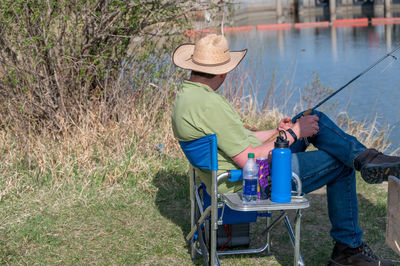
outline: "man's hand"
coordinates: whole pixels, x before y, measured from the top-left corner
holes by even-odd
[[[283,119],[279,122],[277,129],[278,131],[282,130],[286,130],[293,127],[294,125],[291,120],[291,118],[287,117]]]
[[[298,138],[302,138],[309,137],[318,133],[319,129],[319,127],[318,123],[319,119],[317,115],[308,115],[299,118],[294,125],[292,129],[298,137]]]

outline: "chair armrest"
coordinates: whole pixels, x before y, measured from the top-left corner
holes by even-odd
[[[228,179],[230,182],[234,182],[239,181],[243,179],[242,172],[242,170],[240,169],[236,170],[228,170],[227,172],[229,173],[228,178]]]
[[[296,189],[298,190],[294,191],[298,194],[296,195],[298,196],[302,195],[302,182],[300,178],[293,172],[292,173],[292,179],[294,179],[296,184]]]

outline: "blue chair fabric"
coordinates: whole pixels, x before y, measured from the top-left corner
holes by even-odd
[[[217,138],[215,134],[211,134],[213,135],[208,135],[199,139],[194,140],[190,141],[179,141],[180,146],[190,163],[194,166],[201,169],[205,169],[214,171],[218,170],[217,145]]]

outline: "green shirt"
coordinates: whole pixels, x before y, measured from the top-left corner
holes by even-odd
[[[231,158],[244,150],[250,145],[254,147],[262,144],[251,131],[245,128],[239,115],[225,98],[217,93],[207,86],[203,84],[189,81],[184,81],[182,87],[178,93],[175,100],[172,116],[172,125],[175,138],[180,141],[188,141],[200,138],[207,135],[216,134],[218,147],[218,173],[224,172],[230,169],[240,169]],[[242,181],[231,183],[227,180],[224,184],[220,184],[218,189],[220,193],[233,192],[239,192],[242,188]],[[211,188],[211,171],[199,170],[199,178],[206,184],[207,188]]]

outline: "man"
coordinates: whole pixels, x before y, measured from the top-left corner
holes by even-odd
[[[220,171],[231,169],[243,168],[249,153],[254,153],[256,158],[267,157],[274,147],[274,140],[268,140],[280,130],[286,130],[292,153],[292,170],[301,178],[304,192],[308,193],[327,185],[328,212],[332,227],[330,233],[335,243],[329,265],[394,265],[391,261],[378,258],[362,239],[362,231],[358,225],[358,207],[356,189],[355,170],[361,171],[362,177],[369,183],[378,183],[387,180],[388,175],[400,176],[400,158],[384,155],[373,149],[366,149],[356,138],[345,133],[323,113],[315,111],[310,115],[301,117],[293,124],[290,118],[283,119],[275,130],[255,131],[246,130],[239,115],[224,97],[215,92],[225,80],[227,73],[234,69],[244,57],[247,51],[230,51],[227,41],[224,37],[213,34],[200,39],[196,44],[185,44],[178,47],[173,54],[173,63],[184,69],[192,70],[190,80],[183,82],[183,86],[177,95],[172,116],[172,124],[175,137],[181,141],[195,140],[209,134],[216,134],[218,145],[218,163]],[[220,192],[241,191],[242,182],[221,184],[218,188]],[[200,177],[208,188],[211,184],[210,173],[202,172]],[[318,150],[304,153],[307,146],[302,138],[307,138]]]

